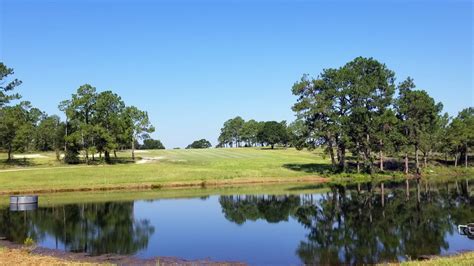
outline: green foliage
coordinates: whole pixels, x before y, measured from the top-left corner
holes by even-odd
[[[212,147],[212,145],[208,140],[204,139],[199,139],[201,140],[197,140],[187,146],[186,149],[204,149]]]
[[[291,147],[292,146],[299,150],[301,150],[305,147],[310,147],[312,146],[308,146],[307,139],[308,133],[308,129],[305,124],[303,120],[299,119],[298,119],[288,125],[288,136]]]
[[[38,120],[38,109],[32,108],[30,102],[21,102],[20,104],[13,106],[7,106],[0,109],[0,143],[8,152],[8,160],[12,160],[12,151],[27,151],[31,149],[31,145],[34,139],[35,130]]]
[[[22,83],[20,80],[16,79],[9,79],[9,75],[10,76],[14,74],[14,70],[12,68],[8,68],[4,63],[0,62],[0,108],[1,108],[7,104],[12,100],[18,99],[22,96],[16,93],[12,93],[13,90]]]
[[[470,107],[469,108],[463,109],[452,121],[448,128],[447,127],[445,138],[444,136],[444,141],[449,144],[448,146],[449,152],[455,156],[455,165],[457,165],[460,158],[464,156],[464,161],[466,168],[468,165],[468,156],[469,150],[474,144],[474,108]]]
[[[257,135],[261,128],[260,123],[252,119],[251,120],[244,122],[243,126],[240,132],[241,138],[241,140],[245,142],[245,146],[249,147],[253,146],[258,143],[258,140]]]
[[[125,119],[129,129],[129,133],[131,134],[132,152],[132,159],[135,159],[134,151],[135,147],[135,142],[140,139],[144,139],[149,138],[149,134],[155,131],[155,128],[151,124],[149,120],[148,113],[140,110],[134,106],[125,108]]]
[[[218,139],[219,143],[216,147],[239,147],[244,146],[248,147],[270,145],[273,147],[275,144],[290,145],[290,134],[285,120],[280,123],[273,121],[262,121],[258,122],[252,119],[248,121],[244,120],[239,116],[225,122],[221,130],[221,133]],[[267,129],[264,130],[265,125],[271,122],[272,125],[267,125]],[[276,131],[271,133],[272,127],[273,126]],[[274,125],[272,123],[280,124],[282,125]]]
[[[388,154],[402,153],[407,160],[406,167],[408,166],[408,154],[413,146],[415,153],[417,170],[419,165],[418,153],[421,151],[426,162],[428,156],[436,149],[441,149],[442,137],[445,133],[448,120],[447,116],[441,116],[442,104],[436,102],[424,91],[414,90],[415,86],[410,77],[396,87],[394,83],[395,73],[376,60],[371,58],[358,57],[338,69],[325,69],[315,80],[305,74],[300,81],[294,84],[292,91],[298,98],[293,110],[297,113],[298,119],[304,121],[304,129],[299,129],[298,144],[309,147],[324,146],[326,151],[330,156],[332,165],[334,170],[345,171],[347,166],[346,159],[347,150],[350,151],[359,171],[360,161],[363,162],[365,172],[373,173],[374,160],[378,157],[380,170],[384,171],[384,157]],[[393,99],[396,89],[400,90],[398,99]]]
[[[66,133],[65,139],[67,143],[65,146],[66,152],[66,163],[77,163],[76,154],[81,150],[85,151],[85,161],[89,161],[89,156],[91,153],[93,161],[95,159],[94,154],[98,152],[100,157],[103,153],[107,163],[111,161],[110,154],[121,148],[128,147],[132,147],[132,157],[134,160],[134,154],[135,144],[138,140],[149,138],[149,134],[155,131],[149,120],[148,114],[133,106],[126,107],[120,96],[110,91],[105,91],[97,93],[95,88],[90,85],[86,84],[78,88],[76,93],[72,95],[71,99],[60,103],[59,109],[65,113],[67,118]],[[68,153],[68,148],[74,150]]]
[[[271,146],[272,150],[274,148],[275,144],[280,144],[278,143],[284,144],[288,143],[289,139],[285,121],[279,123],[275,121],[267,121],[269,122],[265,122],[262,128],[259,132],[257,137],[258,137],[259,142],[265,143]]]
[[[230,145],[228,146],[232,147],[235,145],[235,147],[240,147],[242,139],[242,131],[244,127],[245,121],[239,116],[236,117],[225,122],[223,127],[221,129],[221,133],[218,140],[221,146]]]
[[[37,244],[35,243],[37,242],[33,241],[35,240],[29,237],[28,237],[24,240],[23,244],[28,247],[31,247]]]
[[[434,99],[428,95],[427,91],[419,90],[414,90],[415,86],[413,79],[409,78],[398,86],[399,88],[399,97],[395,103],[395,107],[399,120],[401,133],[405,139],[401,142],[406,146],[413,145],[416,153],[416,167],[419,172],[418,151],[423,147],[426,153],[431,151],[431,144],[436,142],[431,138],[436,136],[435,134],[439,127],[440,113],[442,110],[442,103],[435,103]]]
[[[160,140],[156,140],[151,138],[147,139],[146,138],[143,142],[143,145],[140,146],[140,149],[145,149],[143,150],[152,149],[165,149],[165,147]]]

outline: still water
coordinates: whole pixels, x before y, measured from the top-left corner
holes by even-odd
[[[86,252],[93,255],[109,253],[134,255],[141,258],[160,256],[172,256],[190,260],[208,258],[215,261],[233,261],[253,264],[283,264],[322,263],[327,264],[350,263],[370,263],[399,260],[414,259],[422,255],[447,254],[463,250],[474,250],[474,241],[457,233],[457,225],[474,222],[474,199],[473,186],[466,180],[461,179],[450,183],[407,182],[395,183],[371,183],[345,186],[329,185],[323,188],[309,185],[288,186],[273,195],[266,192],[248,194],[229,191],[208,195],[204,188],[199,197],[163,199],[157,191],[155,199],[140,199],[140,194],[133,200],[67,204],[55,203],[41,204],[37,210],[24,212],[11,211],[8,206],[0,205],[0,235],[20,244],[28,237],[33,238],[40,246],[76,252]]]

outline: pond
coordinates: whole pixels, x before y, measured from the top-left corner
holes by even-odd
[[[474,240],[457,233],[457,225],[474,222],[474,190],[467,180],[463,179],[444,183],[432,183],[423,181],[371,183],[348,185],[313,185],[303,184],[282,186],[277,189],[261,187],[257,190],[234,189],[216,190],[199,189],[191,193],[176,191],[169,198],[165,191],[135,192],[131,195],[112,192],[100,198],[101,193],[76,195],[77,202],[66,195],[58,198],[41,196],[39,208],[33,211],[21,212],[10,210],[8,205],[0,205],[0,235],[11,241],[21,243],[28,237],[33,238],[39,246],[76,252],[86,252],[93,255],[110,253],[132,255],[141,258],[149,258],[157,256],[172,256],[190,260],[208,258],[214,261],[229,261],[249,263],[253,265],[319,263],[327,264],[350,263],[370,263],[414,259],[422,255],[442,255],[465,250],[474,250]]]

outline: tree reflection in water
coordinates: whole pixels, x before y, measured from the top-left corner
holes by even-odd
[[[33,212],[11,212],[4,210],[0,212],[0,233],[12,241],[22,243],[27,236],[39,241],[43,240],[47,234],[53,236],[57,246],[63,244],[66,251],[84,252],[94,255],[110,253],[119,254],[132,254],[147,247],[150,236],[154,233],[154,228],[147,219],[135,221],[133,211],[133,202],[115,202],[110,203],[82,204],[59,206],[55,207],[41,208]]]
[[[247,220],[263,219],[269,222],[285,221],[292,217],[309,230],[305,239],[299,243],[296,253],[305,264],[339,264],[372,263],[409,257],[415,258],[421,255],[438,254],[449,247],[446,236],[455,232],[455,225],[474,221],[474,200],[467,180],[458,181],[453,183],[437,184],[418,180],[400,183],[366,184],[350,186],[331,186],[329,191],[317,197],[312,195],[290,196],[221,196],[219,200],[226,219],[241,225]]]

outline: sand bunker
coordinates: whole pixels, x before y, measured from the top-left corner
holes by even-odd
[[[143,158],[135,163],[140,164],[150,163],[152,162],[161,160],[165,158],[164,156],[157,156],[155,157],[141,157]]]
[[[37,154],[17,154],[12,156],[14,157],[12,158],[19,159],[25,159],[42,158],[46,158],[48,157],[43,155]]]
[[[135,150],[135,153],[149,153],[149,151],[147,150]]]

